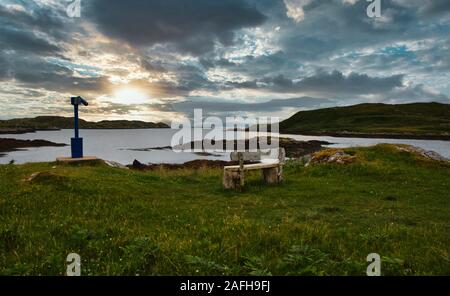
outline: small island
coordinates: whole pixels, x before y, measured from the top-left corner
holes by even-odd
[[[4,152],[7,152],[16,151],[20,149],[26,148],[39,147],[62,147],[67,146],[66,144],[62,143],[55,143],[50,141],[44,140],[25,140],[5,138],[0,138],[0,157],[5,156]]]

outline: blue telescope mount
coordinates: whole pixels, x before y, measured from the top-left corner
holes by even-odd
[[[79,105],[81,105],[88,106],[88,102],[78,95],[77,97],[71,97],[71,103],[74,107],[74,138],[71,138],[71,157],[74,158],[83,158],[83,138],[79,138],[79,120],[78,111]]]

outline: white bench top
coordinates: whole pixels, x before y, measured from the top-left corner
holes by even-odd
[[[271,168],[279,166],[280,162],[277,160],[273,160],[272,162],[264,163],[247,164],[243,166],[243,169],[246,170],[255,170],[260,169]],[[240,167],[239,165],[235,165],[231,166],[226,166],[225,165],[224,170],[236,171],[239,171]]]

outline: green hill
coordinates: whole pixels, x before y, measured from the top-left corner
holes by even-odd
[[[341,136],[376,137],[415,138],[433,138],[450,140],[450,104],[430,103],[415,103],[413,104],[392,105],[384,104],[363,104],[345,107],[339,107],[299,112],[288,119],[280,123],[280,129],[281,133],[300,134]]]
[[[74,119],[70,117],[50,116],[40,116],[33,118],[26,118],[6,120],[0,121],[0,129],[11,129],[24,130],[29,129],[33,130],[64,129],[69,129],[74,127]],[[79,122],[80,128],[85,129],[130,129],[153,128],[169,128],[169,126],[163,123],[158,123],[138,121],[116,120],[118,121],[107,121],[91,122],[80,119]]]

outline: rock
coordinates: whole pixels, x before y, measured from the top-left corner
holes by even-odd
[[[342,164],[346,164],[354,162],[356,160],[356,156],[353,156],[341,150],[327,149],[329,150],[320,151],[313,154],[310,160],[310,161],[305,164],[306,167],[310,165],[325,163],[331,164],[332,163]]]
[[[128,167],[117,162],[111,161],[109,161],[105,160],[104,162],[109,166],[111,167],[125,169],[129,169]]]
[[[396,145],[395,148],[401,151],[412,153],[426,158],[429,159],[437,161],[447,161],[449,160],[438,153],[433,151],[428,151],[421,148],[409,145]]]
[[[208,160],[203,159],[200,159],[191,161],[181,164],[150,164],[146,165],[139,162],[139,161],[135,160],[132,165],[126,166],[131,169],[144,170],[158,170],[165,169],[169,170],[186,169],[191,169],[214,168],[222,168],[227,165],[235,165],[238,163],[234,161]]]
[[[323,148],[322,145],[330,145],[331,143],[323,141],[312,140],[310,141],[299,141],[289,138],[280,137],[279,140],[279,146],[285,149],[287,158],[298,158],[303,156],[309,154],[319,151]],[[229,149],[234,147],[234,150],[238,150],[237,147],[246,147],[247,150],[250,145],[250,140],[234,140],[232,141],[220,140],[214,143],[214,145],[218,145],[217,149],[230,152]],[[193,147],[203,147],[203,143],[198,141],[196,142],[192,142],[186,143],[182,145],[176,145],[171,148],[175,150],[188,151],[195,148]],[[271,142],[265,137],[259,137],[259,140],[264,143]]]
[[[146,169],[148,166],[144,164],[143,164],[137,160],[135,159],[133,162],[132,166],[131,166],[133,169],[142,170]]]
[[[40,173],[41,172],[35,172],[37,173],[32,173],[29,177],[23,180],[23,181],[28,182],[30,182],[34,180]]]
[[[33,173],[28,177],[22,180],[22,181],[31,183],[32,182],[40,183],[55,182],[61,183],[67,181],[68,179],[67,177],[59,175],[49,172],[36,172],[34,173]]]

